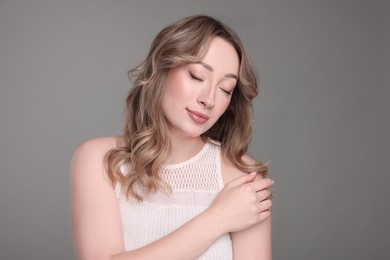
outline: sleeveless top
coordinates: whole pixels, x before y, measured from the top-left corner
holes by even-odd
[[[119,203],[122,225],[124,243],[126,251],[130,251],[151,243],[161,238],[175,230],[205,210],[211,203],[217,194],[223,187],[223,183],[221,173],[221,162],[220,147],[216,144],[210,143],[206,143],[200,152],[191,158],[183,162],[175,164],[171,164],[163,166],[159,173],[162,179],[166,181],[172,188],[172,192],[168,194],[163,191],[159,191],[154,194],[143,195],[144,199],[141,203],[133,199],[127,200],[120,184],[118,182],[115,188]],[[227,260],[232,259],[232,244],[229,234],[224,234],[215,241],[198,259],[201,260]],[[193,241],[186,241],[190,243]]]

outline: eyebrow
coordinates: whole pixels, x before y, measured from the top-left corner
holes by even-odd
[[[197,62],[211,72],[215,71],[214,70],[211,66],[201,61],[199,62]],[[237,75],[230,73],[228,73],[223,76],[226,78],[232,78],[238,80],[238,79]]]

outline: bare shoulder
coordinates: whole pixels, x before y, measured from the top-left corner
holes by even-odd
[[[226,184],[237,178],[248,174],[248,173],[242,171],[230,163],[227,159],[222,157],[221,160],[222,177],[224,182],[224,184]],[[242,159],[247,162],[254,162],[255,160],[248,155],[243,155]],[[259,173],[256,178],[257,179],[261,179],[263,178]]]
[[[91,174],[95,175],[97,172],[104,173],[104,158],[107,152],[117,146],[119,138],[117,137],[102,137],[88,140],[82,143],[78,146],[73,154],[71,161],[71,178],[73,179],[80,180],[84,177],[92,177]]]
[[[73,158],[78,157],[87,157],[93,155],[101,154],[105,154],[110,150],[116,147],[118,142],[118,137],[102,137],[100,138],[96,138],[85,141],[78,146],[73,155]]]

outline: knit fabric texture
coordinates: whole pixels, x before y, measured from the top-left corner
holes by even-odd
[[[188,160],[177,164],[165,165],[160,171],[161,178],[167,182],[172,187],[172,192],[168,194],[163,191],[158,191],[157,193],[144,195],[144,199],[141,203],[133,199],[126,199],[120,184],[116,184],[116,192],[119,202],[123,231],[124,243],[126,251],[133,250],[141,247],[159,239],[170,233],[202,212],[209,206],[217,194],[223,187],[223,183],[221,173],[221,161],[220,148],[218,144],[210,143],[206,143],[200,152]],[[232,245],[229,233],[225,234],[216,240],[198,259],[201,260],[227,260],[232,259]],[[188,240],[187,243],[194,243],[195,241]]]

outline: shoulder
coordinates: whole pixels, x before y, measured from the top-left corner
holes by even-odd
[[[117,147],[118,142],[119,138],[117,137],[103,137],[99,138],[92,139],[85,141],[78,146],[75,151],[73,155],[73,158],[82,157],[86,157],[99,154],[105,154],[110,150],[116,147]]]
[[[118,146],[119,137],[102,137],[88,140],[82,143],[78,146],[73,154],[71,161],[71,178],[80,181],[84,179],[89,179],[98,172],[105,173],[104,168],[104,158],[108,151]]]
[[[222,176],[224,183],[225,184],[226,184],[237,178],[249,174],[239,169],[226,159],[222,155],[221,160],[221,164]],[[246,162],[254,162],[255,160],[248,155],[245,155],[241,158]],[[263,177],[259,174],[257,174],[256,179],[262,179]]]
[[[103,137],[92,139],[85,141],[78,146],[73,154],[71,162],[73,165],[73,163],[81,160],[85,162],[91,160],[95,162],[99,162],[98,158],[103,159],[107,152],[114,148],[118,146],[119,137]]]

